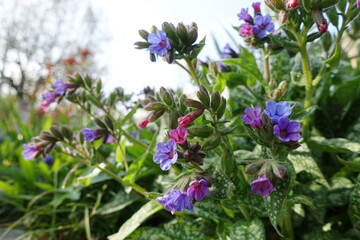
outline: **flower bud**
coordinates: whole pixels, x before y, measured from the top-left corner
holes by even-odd
[[[162,25],[162,28],[163,30],[166,34],[170,41],[171,40],[173,41],[176,40],[176,30],[174,25],[170,23],[166,22],[165,21]]]
[[[214,128],[212,126],[204,125],[194,125],[187,128],[189,134],[193,136],[201,137],[205,138],[208,137],[212,135],[214,131]]]
[[[177,119],[181,116],[180,115],[176,109],[173,109],[169,115],[169,128],[172,129],[176,129],[178,125]]]
[[[188,33],[189,43],[190,45],[194,43],[197,40],[198,36],[198,30],[195,28],[191,27]]]
[[[204,151],[208,151],[213,149],[219,146],[221,142],[221,135],[220,133],[216,133],[205,140],[202,145],[202,150]]]
[[[288,17],[287,14],[286,10],[281,10],[278,15],[278,22],[279,20],[280,24],[284,24],[287,20]]]
[[[151,44],[146,42],[141,42],[139,41],[134,43],[136,49],[145,49],[149,48],[150,45],[151,47]]]
[[[51,152],[54,147],[56,143],[55,142],[50,144],[49,144],[46,146],[45,147],[43,151],[43,152],[45,155]],[[41,152],[40,150],[35,158],[36,159],[41,153]]]
[[[172,99],[170,95],[169,91],[168,91],[163,87],[161,87],[160,90],[160,94],[163,101],[169,106],[173,105],[172,104]]]
[[[284,91],[285,91],[287,86],[287,82],[284,80],[285,81],[281,81],[278,87],[280,89]]]
[[[192,152],[197,152],[201,150],[201,146],[198,141],[194,141],[196,142],[193,142],[190,148],[190,150],[194,151]]]
[[[144,129],[147,125],[149,122],[149,121],[147,118],[145,119],[138,124],[138,127],[142,129]]]
[[[280,98],[281,100],[282,94],[283,96],[283,92],[282,90],[277,88],[278,89],[273,90],[271,93],[272,99],[275,99],[273,100],[278,101]]]
[[[327,32],[328,25],[326,19],[324,17],[321,9],[317,9],[312,11],[312,15],[313,19],[316,24],[319,31],[319,32],[323,33]]]
[[[170,64],[173,63],[174,59],[174,54],[172,50],[168,51],[165,55],[165,60],[168,61],[166,62]]]
[[[158,119],[165,113],[165,109],[158,109],[160,110],[156,110],[151,113],[148,118],[149,121],[152,122],[156,121]]]
[[[148,37],[149,33],[145,30],[139,30],[139,34],[143,39],[147,41],[148,39]]]
[[[325,32],[327,33],[323,34],[321,38],[324,50],[326,51],[324,52],[328,52],[329,51],[332,44],[332,37],[330,33],[329,32]]]
[[[269,89],[272,90],[274,90],[277,86],[277,85],[276,81],[272,78],[271,78],[268,84],[269,85]]]
[[[150,54],[150,58],[151,62],[156,62],[156,58],[155,54],[151,53]]]
[[[110,116],[106,115],[105,114],[105,119],[104,117],[107,127],[108,125],[109,129],[113,131],[114,129],[114,125],[112,120]]]
[[[71,142],[73,137],[73,133],[71,129],[67,126],[66,125],[62,125],[60,128],[60,130],[63,136]]]
[[[63,135],[61,134],[60,129],[58,126],[54,125],[53,124],[50,128],[51,133],[57,138],[59,139],[63,139]]]
[[[40,137],[43,141],[44,140],[51,142],[56,142],[59,140],[50,133],[52,132],[45,131],[41,131],[41,133]]]
[[[217,111],[217,110],[219,107],[221,101],[221,97],[219,91],[216,91],[212,93],[211,98],[211,106],[213,110],[213,111]]]
[[[185,99],[184,104],[189,107],[194,108],[204,108],[204,106],[201,102],[191,99]]]
[[[252,175],[258,173],[258,172],[261,168],[264,163],[264,160],[259,160],[254,162],[250,164],[248,164],[245,168],[245,173],[249,175]]]
[[[194,152],[190,150],[186,150],[188,151],[185,151],[184,156],[185,159],[189,161],[193,158],[194,154]]]
[[[156,110],[163,109],[167,108],[165,107],[167,106],[162,103],[158,102],[153,102],[151,103],[147,105],[146,105],[144,109],[147,111],[151,111]]]
[[[198,98],[204,106],[209,107],[210,105],[210,97],[207,89],[202,85],[200,85],[200,89],[197,93],[197,96]]]
[[[288,10],[296,8],[299,4],[299,0],[286,0],[286,4],[285,2],[286,7]]]
[[[227,102],[225,98],[223,96],[221,99],[221,103],[217,111],[216,112],[218,119],[219,119],[224,115],[226,108],[226,102]]]
[[[265,4],[275,11],[278,10],[283,10],[285,9],[284,2],[283,0],[265,0]]]
[[[100,119],[96,117],[95,119],[94,117],[94,122],[101,128],[107,128],[105,122],[104,122]]]
[[[145,99],[141,101],[141,103],[144,107],[145,106],[150,103],[149,99]]]
[[[157,27],[153,25],[151,29],[151,33],[155,33],[156,35],[158,28]]]
[[[177,34],[179,37],[181,41],[184,45],[188,45],[188,34],[186,26],[182,23],[178,23],[178,25],[176,29]]]

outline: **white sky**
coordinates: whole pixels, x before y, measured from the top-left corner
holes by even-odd
[[[108,24],[108,28],[112,36],[112,40],[106,43],[103,54],[105,63],[108,67],[108,75],[103,78],[105,82],[106,90],[110,90],[115,87],[122,86],[127,93],[133,92],[137,93],[148,85],[157,89],[161,86],[175,88],[180,87],[186,92],[192,92],[192,86],[189,81],[187,74],[176,65],[172,64],[170,65],[161,60],[153,64],[149,59],[149,53],[145,50],[139,50],[134,48],[134,42],[143,40],[138,33],[138,29],[144,29],[150,31],[153,24],[161,29],[161,24],[165,21],[172,22],[175,26],[179,22],[186,24],[193,22],[197,23],[199,29],[198,40],[200,40],[206,35],[206,45],[198,58],[205,60],[206,56],[213,58],[218,58],[211,35],[212,32],[217,39],[221,48],[223,48],[227,42],[232,43],[224,29],[225,27],[232,33],[234,37],[240,41],[240,38],[231,26],[236,26],[240,24],[237,15],[241,8],[247,7],[251,8],[252,1],[248,0],[224,0],[220,1],[216,0],[184,0],[180,1],[164,0],[140,0],[126,1],[104,0],[92,0],[98,12],[104,15],[104,17]]]

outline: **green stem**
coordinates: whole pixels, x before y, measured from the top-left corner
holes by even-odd
[[[241,205],[239,206],[240,210],[244,216],[247,221],[250,222],[252,219],[247,209],[244,205]]]
[[[285,239],[290,240],[294,240],[294,232],[292,224],[291,215],[292,214],[283,213],[282,219],[283,221],[283,226],[285,234],[286,234]],[[287,200],[285,200],[284,205],[286,206],[287,210],[286,212],[290,213],[291,209],[289,209],[289,207],[287,203]]]
[[[190,71],[184,66],[180,63],[178,61],[174,60],[174,63],[178,65],[179,66],[184,70],[190,75],[192,75]]]
[[[191,62],[190,58],[186,57],[185,60],[189,68],[191,73],[190,75],[192,76],[196,83],[199,88],[200,86],[200,82],[197,76],[194,68]]]
[[[133,137],[128,133],[125,131],[120,127],[119,129],[124,136],[130,141],[144,148],[144,149],[148,149],[148,146],[142,142],[137,139]],[[154,151],[150,151],[151,154],[154,154]]]
[[[265,68],[265,74],[266,82],[269,83],[270,81],[271,76],[270,73],[269,59],[267,55],[267,51],[265,47],[263,47],[262,50],[264,62]]]

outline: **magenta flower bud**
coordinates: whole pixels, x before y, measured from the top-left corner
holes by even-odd
[[[319,31],[319,32],[323,33],[327,32],[328,25],[326,20],[325,17],[324,17],[321,9],[316,9],[318,10],[313,10],[312,15],[313,19],[316,24]]]
[[[261,127],[261,122],[260,118],[261,114],[261,108],[262,107],[258,106],[254,108],[250,107],[247,107],[245,110],[245,115],[241,115],[240,117],[246,124],[250,124],[253,128],[260,127]]]
[[[299,140],[301,137],[301,133],[299,132],[300,128],[300,124],[296,121],[289,122],[291,121],[289,119],[285,117],[281,117],[278,121],[278,124],[274,126],[273,130],[276,137],[277,135],[279,139],[284,142],[295,141],[295,142]]]
[[[193,121],[191,121],[191,117],[190,115],[186,115],[183,117],[178,118],[178,120],[177,120],[179,125],[183,127],[187,127],[186,126]]]
[[[46,101],[42,103],[41,104],[41,109],[45,112],[46,112],[50,104],[50,103]]]
[[[263,174],[252,182],[251,181],[250,186],[252,186],[252,189],[253,193],[257,195],[261,193],[263,197],[267,197],[271,194],[270,193],[274,191],[274,188],[269,179],[265,174]]]
[[[147,125],[149,122],[149,121],[147,118],[145,119],[141,122],[138,124],[139,128],[144,129]]]
[[[22,154],[23,155],[25,160],[33,160],[37,158],[37,156],[39,156],[40,147],[36,145],[23,144],[24,151],[23,149]]]
[[[175,129],[171,130],[169,134],[170,134],[170,138],[174,140],[176,143],[181,145],[185,144],[188,133],[187,128],[186,130],[183,126],[179,126]]]
[[[208,183],[206,180],[202,179],[200,180],[195,180],[191,182],[188,189],[187,188],[187,193],[189,197],[194,197],[196,201],[202,201],[204,197],[209,195]]]
[[[259,13],[260,13],[261,10],[260,9],[261,2],[255,2],[252,4],[253,10],[254,8],[255,15]]]
[[[239,31],[240,35],[244,37],[251,37],[253,34],[253,27],[248,23],[246,23],[242,25]]]
[[[299,0],[287,0],[286,3],[286,7],[287,9],[291,9],[296,8],[299,4]]]

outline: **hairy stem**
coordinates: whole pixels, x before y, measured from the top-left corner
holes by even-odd
[[[267,55],[267,51],[265,47],[263,47],[262,50],[264,62],[265,68],[265,74],[266,82],[269,83],[270,81],[271,76],[270,75],[270,70],[269,59]]]
[[[190,74],[195,81],[198,87],[200,87],[200,82],[197,76],[194,68],[191,62],[190,58],[186,57],[188,58],[185,58],[185,60],[190,70],[191,74]]]

